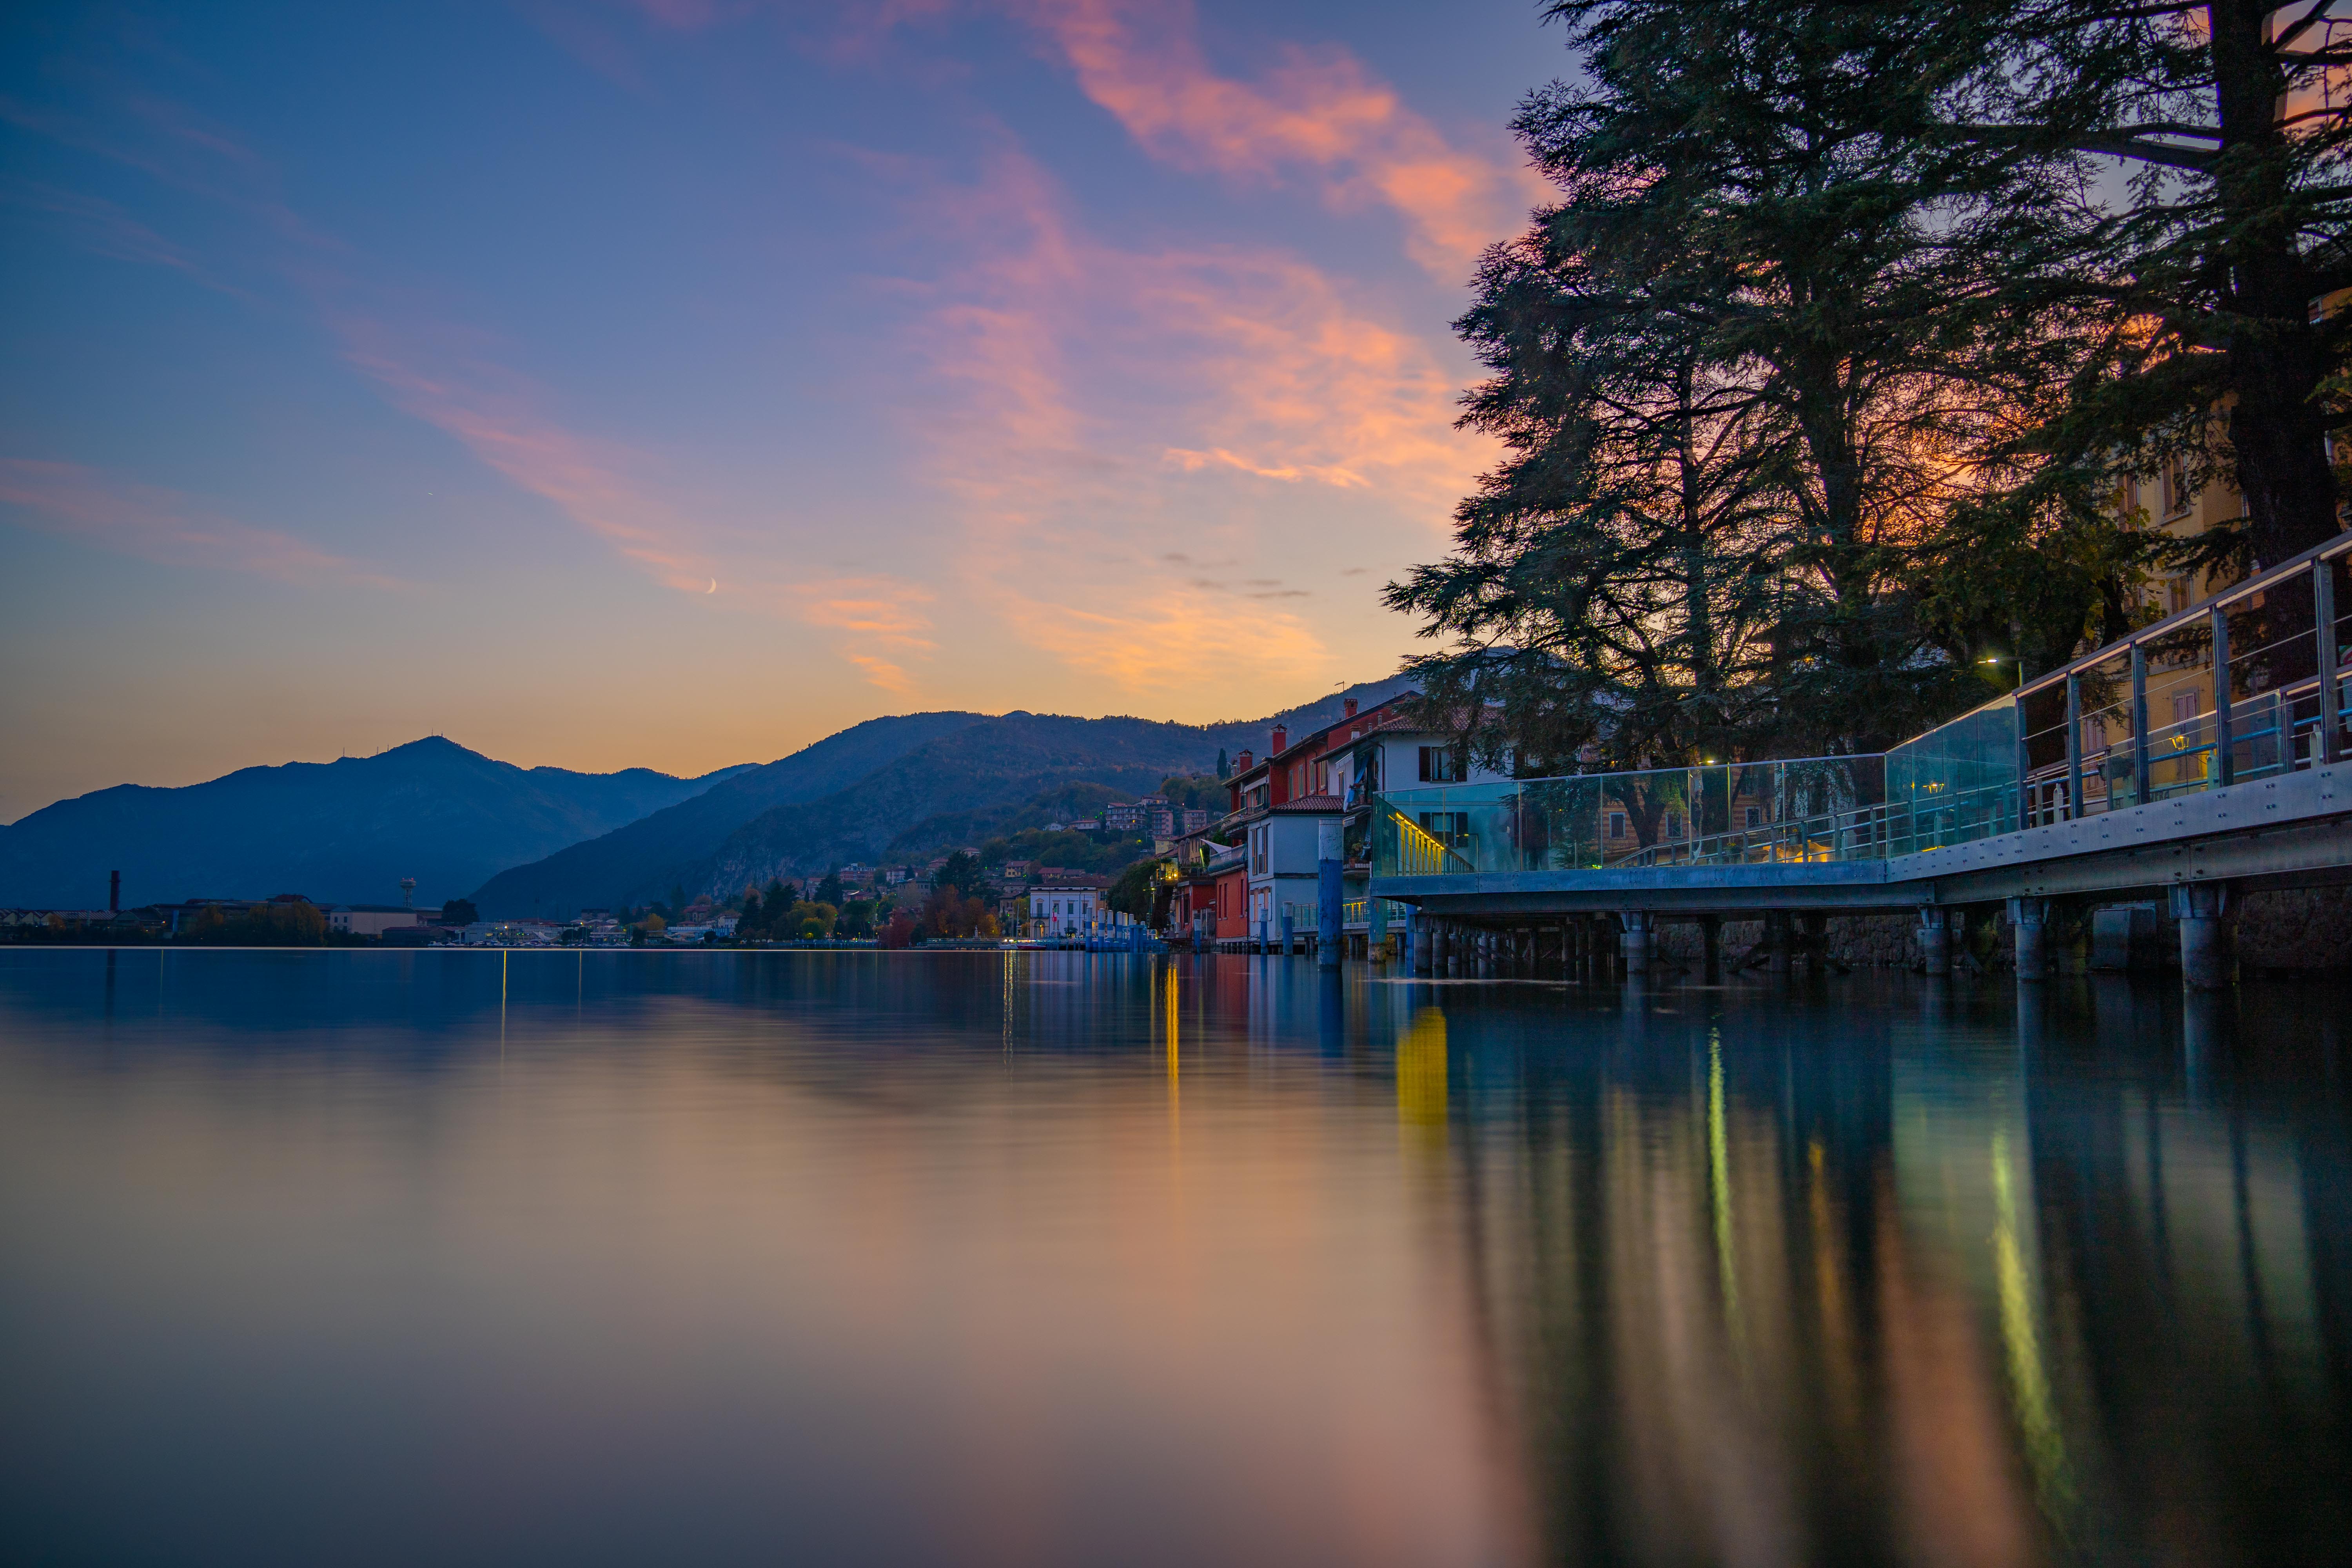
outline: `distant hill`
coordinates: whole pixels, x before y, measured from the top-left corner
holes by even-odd
[[[464,894],[502,868],[532,860],[695,795],[743,770],[738,766],[688,780],[641,768],[597,775],[549,767],[526,769],[481,755],[445,739],[432,737],[365,758],[247,768],[200,784],[172,789],[124,784],[57,803],[0,830],[0,903],[37,907],[100,907],[106,900],[109,871],[121,870],[125,907],[204,896],[257,898],[290,890],[327,902],[396,902],[404,875],[417,879],[416,901],[430,906]]]
[[[1219,752],[1265,751],[1276,723],[1298,735],[1339,716],[1349,695],[1369,706],[1406,687],[1393,679],[1349,689],[1261,720],[1196,727],[1122,717],[1087,719],[1027,713],[918,715],[872,721],[763,769],[750,770],[689,802],[489,879],[474,897],[487,915],[561,917],[587,907],[665,899],[672,887],[724,896],[778,875],[809,875],[833,865],[915,853],[917,846],[977,840],[1026,819],[1040,802],[1129,798],[1150,792],[1167,775],[1210,771]]]
[[[604,835],[489,878],[474,896],[485,914],[499,918],[570,916],[581,909],[662,897],[690,868],[707,858],[735,830],[772,808],[822,798],[841,789],[844,781],[862,778],[933,740],[987,721],[984,715],[967,712],[937,712],[874,719],[836,733],[780,761],[742,771],[709,791]]]

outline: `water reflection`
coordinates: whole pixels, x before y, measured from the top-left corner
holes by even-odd
[[[0,953],[0,1255],[10,1258],[4,1502],[58,1560],[697,1561],[1757,1563],[2324,1561],[2343,1537],[2352,1453],[2352,1156],[2337,993],[2283,987],[2185,1009],[2177,991],[2105,977],[2015,988],[1875,978],[1612,987],[1407,983],[1271,958],[1156,961],[1103,955],[22,953]]]

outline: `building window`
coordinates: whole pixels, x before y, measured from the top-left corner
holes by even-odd
[[[2166,464],[2162,476],[2162,493],[2166,514],[2169,518],[2185,515],[2189,509],[2192,498],[2189,490],[2184,465],[2180,459],[2175,458]]]
[[[1625,813],[1613,811],[1608,814],[1607,837],[1612,839],[1622,839],[1627,836],[1627,818]]]
[[[1761,826],[1761,814],[1759,806],[1749,805],[1744,808],[1744,827],[1751,830]]]
[[[2190,597],[2189,580],[2184,577],[2177,577],[2169,580],[2167,586],[2169,611],[2174,614],[2189,608]]]
[[[1664,818],[1665,835],[1668,838],[1678,838],[1682,837],[1682,820],[1678,814],[1669,812]]]
[[[1460,782],[1465,774],[1459,748],[1445,746],[1423,746],[1419,748],[1419,774],[1421,782],[1438,783]]]
[[[1253,873],[1262,874],[1266,870],[1268,826],[1263,825],[1252,830],[1252,841]]]

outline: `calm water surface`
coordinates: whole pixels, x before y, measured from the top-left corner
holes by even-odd
[[[1388,983],[1279,960],[966,954],[161,952],[0,950],[0,1515],[14,1561],[50,1563],[2273,1563],[2341,1561],[2352,1538],[2352,995],[2281,987],[2187,1011],[2169,985],[2073,982],[2022,1009],[2010,986],[1885,978],[1653,989]]]

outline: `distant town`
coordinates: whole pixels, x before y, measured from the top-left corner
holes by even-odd
[[[940,943],[1075,945],[1149,942],[1202,948],[1259,945],[1314,931],[1318,829],[1328,821],[1342,827],[1350,951],[1364,952],[1369,935],[1370,822],[1374,795],[1388,783],[1482,782],[1454,736],[1424,731],[1408,717],[1409,691],[1368,709],[1349,699],[1335,721],[1297,733],[1271,725],[1263,752],[1220,758],[1217,773],[1168,777],[1155,794],[1104,805],[1097,816],[1055,821],[895,865],[840,864],[815,875],[778,876],[723,896],[674,887],[659,897],[580,909],[569,918],[485,918],[467,898],[426,907],[414,902],[414,880],[386,876],[400,902],[339,903],[289,890],[263,900],[192,896],[175,902],[121,907],[121,868],[91,877],[114,889],[103,907],[0,910],[0,941],[58,943],[519,948],[905,947]],[[1622,816],[1613,830],[1633,841]]]

